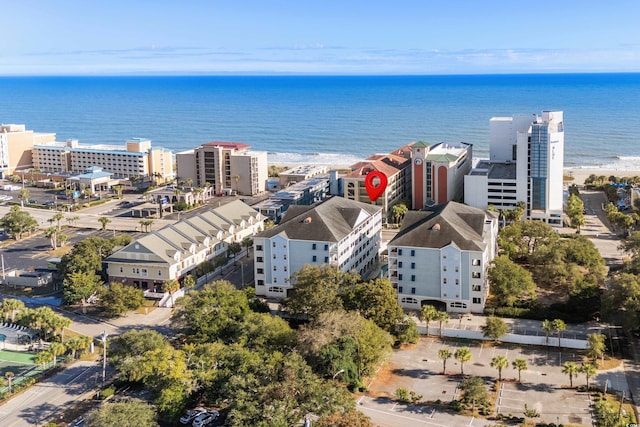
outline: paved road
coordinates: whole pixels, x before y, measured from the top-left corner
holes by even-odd
[[[70,367],[52,377],[46,381],[35,385],[26,391],[12,398],[0,407],[0,424],[4,427],[26,427],[38,425],[47,418],[60,411],[61,408],[77,400],[84,400],[94,393],[97,378],[101,368],[94,362],[77,362]]]

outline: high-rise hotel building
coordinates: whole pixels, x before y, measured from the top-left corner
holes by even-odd
[[[519,115],[511,117],[495,117],[490,120],[490,159],[479,161],[476,166],[465,178],[465,204],[484,209],[491,205],[500,210],[515,208],[519,202],[524,202],[526,206],[525,218],[544,221],[555,226],[562,226],[563,193],[564,139],[563,111],[543,111],[541,115]]]

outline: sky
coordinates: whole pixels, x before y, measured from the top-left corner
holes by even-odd
[[[588,72],[640,72],[640,0],[593,1],[562,0],[551,2],[476,0],[172,0],[0,0],[0,75],[38,75],[271,74],[404,75]]]

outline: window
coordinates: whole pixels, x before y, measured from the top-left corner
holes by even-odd
[[[317,243],[313,243],[312,246],[312,250],[316,250],[317,245],[315,244]]]
[[[447,278],[443,278],[443,284],[447,284]]]
[[[288,270],[287,266],[284,266],[283,268],[286,273]]]
[[[329,263],[329,258],[327,257],[324,258],[324,263]]]
[[[312,262],[316,262],[317,260],[317,256],[313,255],[315,256],[312,256]]]
[[[273,283],[277,283],[278,282],[277,278],[273,278]]]
[[[445,264],[443,267],[443,271],[447,272],[445,271],[447,271],[447,267]]]
[[[162,271],[160,270],[158,270],[158,276],[162,276]]]
[[[472,285],[472,291],[475,292],[481,292],[481,285]]]
[[[412,262],[411,265],[411,269],[415,269],[415,264],[416,266],[415,262]]]
[[[401,256],[402,254],[402,249],[398,249],[398,255]]]
[[[475,304],[481,304],[481,298],[477,297],[473,297],[475,298],[472,298],[472,302]]]
[[[459,272],[459,267],[457,266],[456,265],[455,270],[456,273]]]
[[[459,279],[455,279],[455,284],[457,285],[461,284],[459,282]]]
[[[414,298],[408,297],[404,297],[401,299],[401,303],[406,304],[418,304],[418,300]]]
[[[403,293],[403,288],[401,285],[399,288],[398,286],[398,291],[399,293]]]
[[[123,273],[123,267],[120,267],[120,272]]]
[[[268,291],[274,293],[282,293],[285,291],[280,287],[269,287]]]
[[[398,267],[401,268],[402,268],[403,264],[403,262],[401,261],[399,262],[398,263]]]
[[[273,259],[276,259],[276,254],[273,254]]]
[[[415,277],[415,275],[411,275],[411,281],[414,282],[415,282],[416,275]]]
[[[325,251],[329,250],[329,245],[327,244],[324,245],[324,249]]]
[[[274,247],[276,247],[276,242],[272,242],[272,247],[276,248]]]
[[[277,266],[273,266],[273,271],[277,271]]]
[[[398,280],[401,280],[399,281],[403,280],[403,275],[401,274],[398,275]]]
[[[415,256],[415,250],[411,250],[410,252],[410,256]]]
[[[479,272],[472,272],[472,278],[476,279],[480,279],[481,277],[481,273]]]
[[[473,259],[472,261],[472,265],[475,266],[480,266],[481,264],[481,260],[479,259]]]
[[[263,246],[261,245],[256,245],[256,249],[257,251],[261,251],[263,250]]]
[[[263,257],[257,257],[256,260],[257,258],[257,262],[263,262]]]
[[[258,274],[262,274],[264,273],[264,269],[262,268],[257,268],[257,272]]]
[[[415,294],[416,293],[416,289],[417,288],[413,287],[411,289],[411,294]]]

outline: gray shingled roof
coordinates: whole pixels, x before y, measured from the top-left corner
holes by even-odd
[[[441,248],[453,244],[461,250],[484,251],[485,245],[482,237],[486,211],[455,202],[450,202],[422,211],[411,211],[406,213],[401,225],[401,231],[389,242],[389,246],[419,247],[428,248]]]
[[[352,231],[360,215],[364,213],[369,217],[382,209],[381,207],[335,196],[322,202],[309,206],[290,206],[284,216],[279,225],[271,229],[259,233],[256,237],[272,237],[281,233],[289,239],[300,240],[335,242],[340,241]]]

